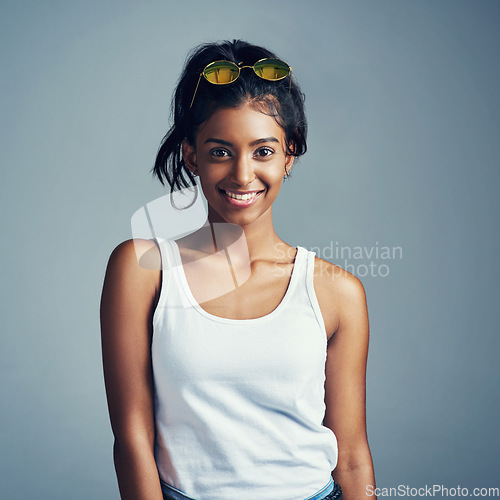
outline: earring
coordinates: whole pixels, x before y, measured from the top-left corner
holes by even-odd
[[[284,171],[285,169],[285,175],[283,176],[283,180],[285,180],[290,177],[290,173],[287,170],[285,165]]]

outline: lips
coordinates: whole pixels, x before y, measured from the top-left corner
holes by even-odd
[[[246,207],[252,205],[260,196],[265,190],[240,191],[234,190],[229,190],[219,189],[222,196],[231,206],[240,207]]]

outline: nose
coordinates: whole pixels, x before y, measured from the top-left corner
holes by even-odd
[[[252,160],[245,155],[239,155],[235,157],[232,169],[231,174],[232,181],[236,183],[242,187],[249,185],[255,178],[255,174],[253,169]]]

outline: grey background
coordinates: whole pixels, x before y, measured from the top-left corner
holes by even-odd
[[[499,95],[500,2],[493,0],[465,0],[225,1],[6,1],[0,2],[1,132],[1,351],[0,497],[7,499],[117,499],[118,495],[112,462],[112,441],[101,371],[98,307],[107,258],[115,245],[131,236],[130,217],[140,207],[166,193],[149,173],[160,140],[167,128],[170,96],[187,52],[202,41],[239,37],[271,48],[291,65],[306,94],[310,126],[309,153],[298,162],[276,205],[276,228],[286,241],[308,247],[400,246],[403,258],[373,261],[390,266],[390,275],[362,277],[368,296],[372,333],[368,372],[368,430],[379,487],[438,485],[472,487],[499,486],[498,267]],[[370,264],[370,259],[350,259],[348,265]]]

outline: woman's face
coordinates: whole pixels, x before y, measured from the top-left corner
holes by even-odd
[[[238,108],[225,108],[217,110],[200,128],[196,138],[194,147],[185,141],[183,145],[183,155],[185,163],[191,171],[200,177],[200,182],[209,206],[209,216],[213,222],[226,222],[243,226],[253,223],[264,214],[270,216],[272,205],[280,189],[285,172],[290,170],[294,157],[285,155],[286,146],[284,132],[273,118],[253,108],[247,103]]]

